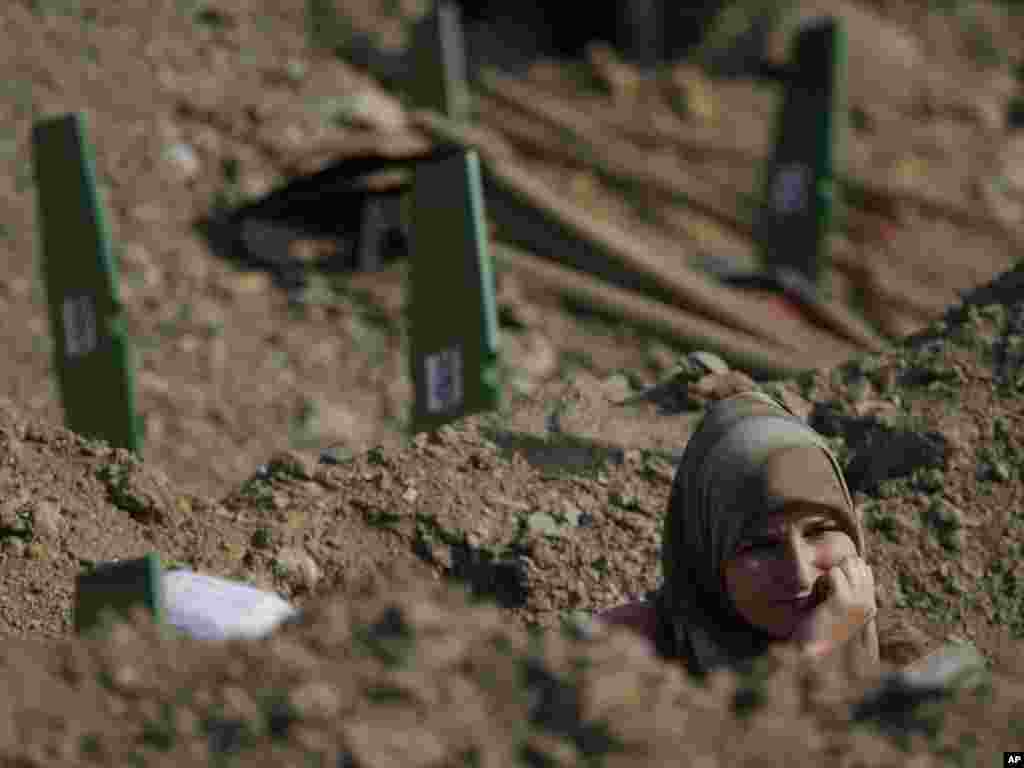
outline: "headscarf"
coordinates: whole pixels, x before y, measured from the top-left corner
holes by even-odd
[[[735,551],[750,521],[780,510],[787,501],[806,500],[829,508],[841,529],[851,537],[861,558],[865,555],[865,540],[840,466],[823,437],[782,404],[763,393],[750,391],[714,403],[689,441],[675,475],[663,532],[661,555],[664,581],[655,598],[663,629],[663,654],[682,660],[693,674],[700,675],[718,666],[737,667],[763,654],[775,639],[742,618],[733,605],[723,580],[722,565]],[[872,620],[862,632],[875,633]]]

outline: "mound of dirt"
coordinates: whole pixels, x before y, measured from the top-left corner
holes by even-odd
[[[63,414],[53,378],[45,303],[39,284],[31,153],[31,123],[43,116],[84,110],[121,276],[121,295],[137,361],[137,407],[145,426],[144,457],[191,492],[219,496],[235,487],[275,450],[337,448],[350,453],[402,439],[411,396],[403,306],[404,266],[360,276],[314,274],[299,300],[291,302],[266,274],[215,258],[195,225],[217,207],[255,199],[287,180],[341,158],[373,151],[400,154],[422,150],[432,142],[412,124],[399,93],[385,91],[368,72],[310,43],[347,45],[363,34],[385,50],[398,49],[425,3],[345,2],[348,25],[326,23],[309,33],[306,4],[295,0],[264,2],[30,2],[5,3],[0,16],[9,44],[0,55],[7,77],[0,93],[0,300],[7,321],[0,330],[8,371],[5,394],[34,415],[59,424]],[[886,194],[848,189],[850,229],[837,245],[829,278],[835,296],[856,304],[880,331],[898,336],[932,321],[955,298],[1009,267],[1019,249],[1002,229],[1019,227],[1018,153],[999,111],[1013,95],[1012,77],[991,59],[1019,36],[1019,17],[981,2],[967,20],[913,2],[869,9],[863,4],[833,0],[807,4],[809,10],[839,13],[850,25],[851,54],[871,62],[879,26],[917,53],[881,84],[877,71],[851,94],[858,115],[847,153],[853,170],[888,186]],[[681,191],[743,219],[768,150],[776,93],[754,81],[709,79],[685,64],[647,78],[595,51],[588,63],[538,62],[523,80],[582,114],[599,140],[599,156],[624,144],[689,181]],[[715,255],[743,264],[756,259],[750,238],[684,204],[595,173],[550,126],[479,88],[479,127],[501,135],[518,165],[566,198],[664,251],[664,259],[695,261]],[[649,385],[681,352],[631,328],[572,312],[523,272],[499,274],[503,369],[508,392],[532,393],[546,381],[582,368],[601,378],[623,368]],[[623,87],[601,88],[613,69]],[[940,75],[942,82],[923,89],[913,83]],[[334,4],[315,3],[326,20]]]
[[[632,636],[578,630],[535,636],[509,625],[497,608],[471,604],[460,591],[407,581],[364,589],[358,600],[318,602],[301,620],[263,641],[203,643],[163,635],[140,615],[133,624],[120,624],[105,640],[63,644],[57,651],[42,655],[20,644],[5,647],[2,671],[7,696],[0,705],[0,741],[4,754],[17,765],[226,765],[413,766],[690,765],[820,765],[823,761],[876,766],[904,765],[911,757],[871,720],[853,721],[853,707],[874,680],[846,681],[836,665],[809,669],[782,655],[768,658],[756,675],[715,674],[702,686],[687,680],[680,670],[660,663]],[[1024,688],[998,677],[991,687],[915,713],[905,724],[906,743],[917,765],[974,764],[1018,739]]]
[[[796,380],[759,385],[784,398],[830,438],[852,475],[869,533],[869,557],[878,585],[882,654],[887,664],[908,662],[945,640],[969,641],[988,659],[992,684],[916,710],[888,732],[854,718],[854,706],[879,679],[850,679],[836,664],[810,670],[773,656],[752,676],[721,673],[703,687],[654,659],[642,641],[583,622],[589,613],[621,602],[657,584],[658,534],[674,467],[654,446],[617,444],[622,423],[660,418],[678,424],[678,446],[727,371],[711,355],[691,356],[663,386],[680,390],[667,409],[664,399],[630,395],[628,380],[576,379],[502,414],[474,417],[396,447],[374,449],[336,465],[317,464],[301,454],[279,454],[220,503],[176,492],[165,478],[129,456],[3,408],[4,469],[10,498],[3,535],[3,607],[17,634],[5,646],[1,754],[29,765],[204,764],[222,751],[269,765],[301,759],[320,765],[657,765],[682,754],[712,764],[820,764],[825,757],[870,765],[902,765],[912,756],[923,764],[971,764],[1020,741],[1024,715],[1020,597],[1024,455],[1016,425],[1024,414],[1016,359],[1024,302],[968,304],[888,354],[864,358]],[[131,556],[146,551],[277,589],[304,611],[265,640],[207,642],[162,636],[142,615],[102,637],[67,638],[70,593],[83,560]],[[1022,266],[972,298],[987,300],[1021,279]],[[590,425],[589,435],[572,435],[574,424]]]

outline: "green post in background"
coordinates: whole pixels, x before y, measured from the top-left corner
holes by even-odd
[[[757,225],[757,239],[763,266],[767,269],[788,268],[797,271],[815,285],[827,266],[827,236],[832,226],[838,195],[837,177],[841,170],[837,166],[848,116],[845,103],[846,41],[841,22],[833,17],[816,17],[801,24],[792,47],[789,72],[777,121],[775,147],[765,175],[764,205]]]
[[[426,431],[471,414],[500,407],[498,373],[497,322],[493,271],[486,232],[480,165],[476,152],[459,148],[417,166],[409,201],[410,261],[408,302],[411,366],[415,397],[412,420],[413,431]]]
[[[33,131],[33,155],[37,196],[37,224],[41,239],[41,270],[46,289],[56,369],[67,427],[84,436],[106,440],[110,445],[139,453],[142,447],[134,403],[134,386],[131,353],[118,294],[117,264],[111,252],[106,222],[96,188],[94,163],[82,114],[70,114],[36,122]]]
[[[414,29],[410,47],[407,89],[415,106],[424,109],[432,109],[453,120],[461,122],[467,120],[470,114],[470,93],[467,82],[465,42],[462,27],[460,11],[457,5],[447,0],[438,0],[433,7],[418,23]]]
[[[161,562],[158,553],[149,553],[141,558],[100,564],[92,573],[79,575],[77,579],[74,614],[75,630],[77,634],[86,634],[103,627],[107,618],[130,619],[132,610],[138,605],[148,610],[157,624],[164,625],[165,617]]]

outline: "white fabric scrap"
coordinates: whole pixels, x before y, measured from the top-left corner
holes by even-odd
[[[240,583],[183,569],[164,571],[162,579],[165,617],[168,624],[197,639],[216,640],[235,638],[257,638],[269,634],[283,621],[295,615],[297,610],[277,594]]]

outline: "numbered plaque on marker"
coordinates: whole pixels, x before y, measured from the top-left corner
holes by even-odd
[[[835,191],[834,181],[842,123],[847,117],[843,100],[846,50],[841,22],[831,17],[819,17],[808,22],[798,32],[791,58],[791,78],[786,82],[776,127],[775,149],[766,169],[765,203],[759,219],[757,238],[765,268],[792,268],[814,283],[826,266],[826,237],[832,222]]]
[[[67,427],[82,435],[105,440],[113,446],[139,452],[141,443],[134,403],[133,369],[118,296],[117,266],[110,249],[107,227],[95,183],[94,165],[82,115],[72,114],[37,122],[33,132],[33,156],[38,199],[38,227],[42,248],[42,274],[45,282],[54,346],[54,365],[60,386]]]
[[[493,409],[500,403],[497,379],[497,323],[493,274],[484,222],[484,209],[478,158],[475,152],[454,148],[433,161],[417,165],[410,201],[410,266],[408,296],[411,364],[415,395],[413,430],[431,429],[475,412]]]

